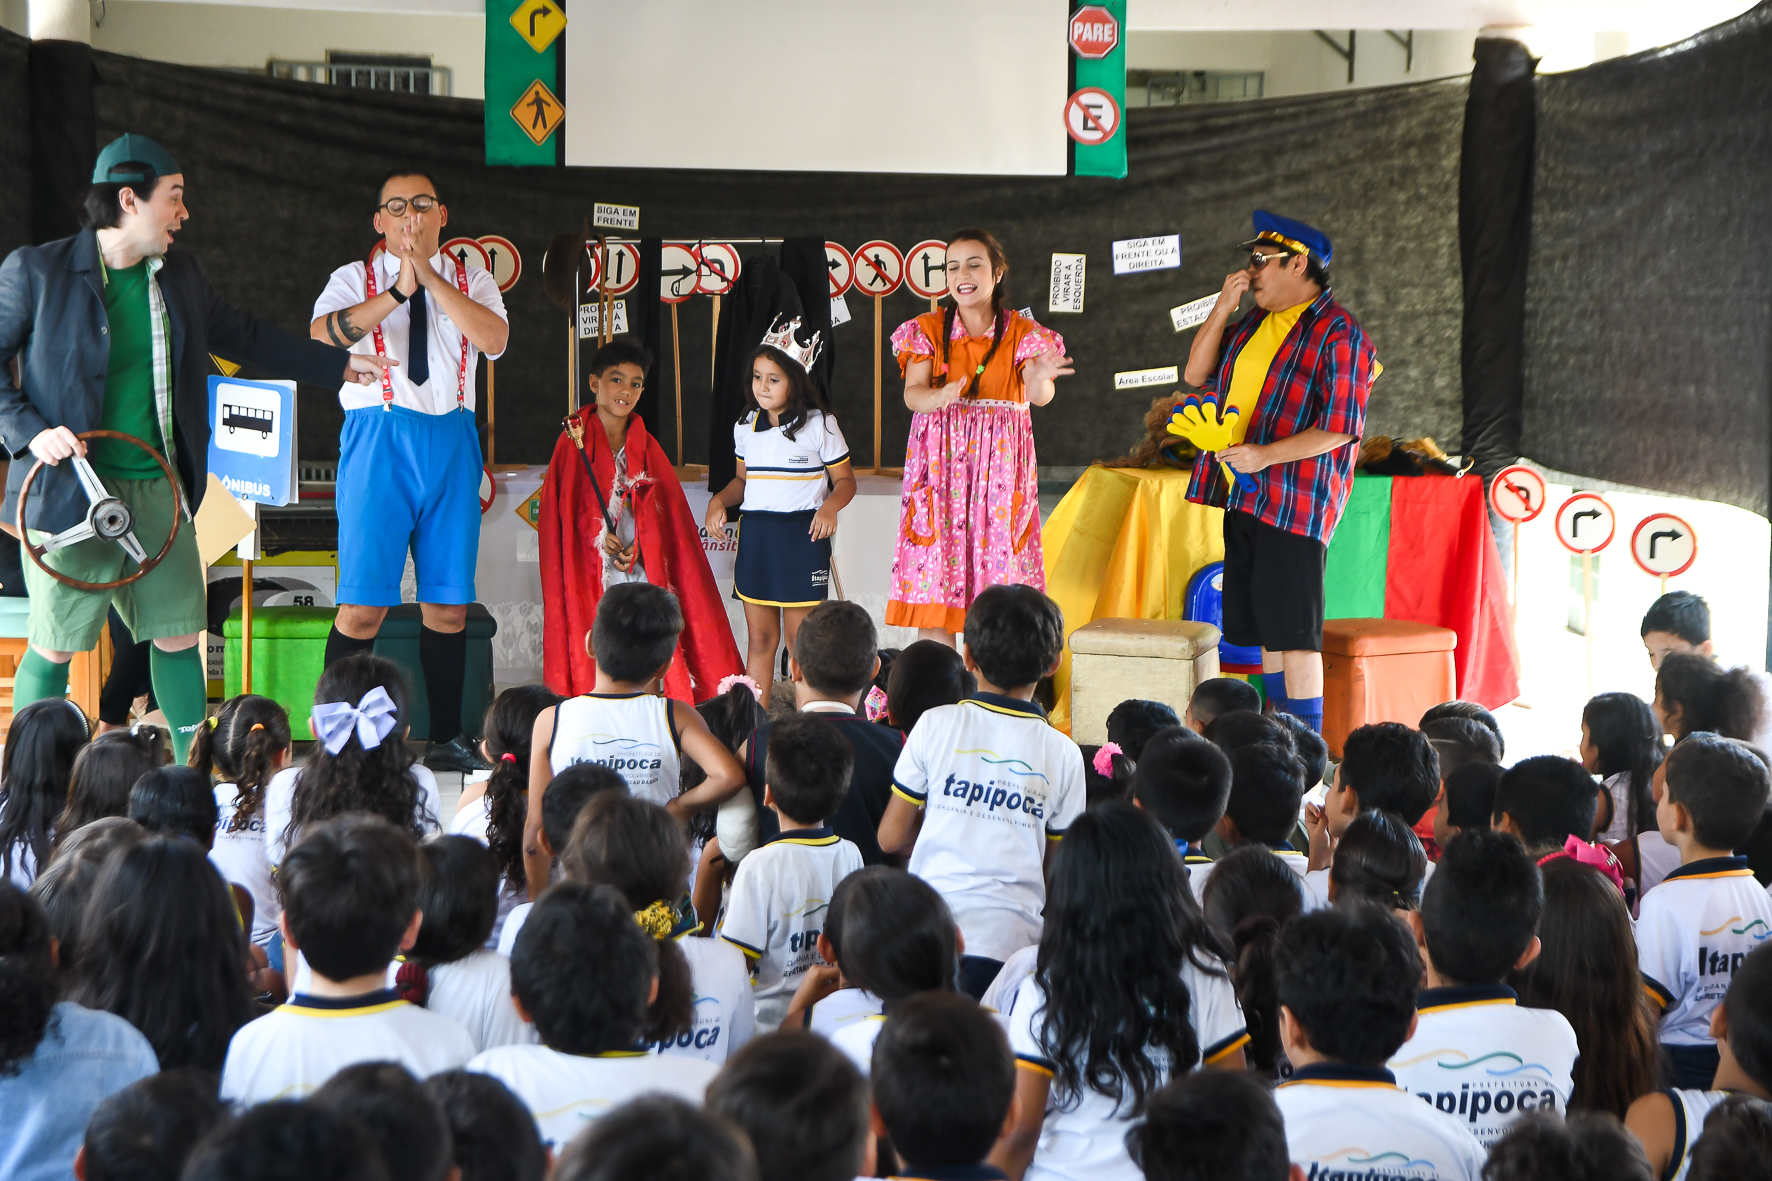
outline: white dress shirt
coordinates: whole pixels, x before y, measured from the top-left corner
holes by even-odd
[[[408,352],[411,302],[399,304],[381,323],[386,357],[400,363],[389,371],[396,406],[424,414],[440,414],[455,412],[463,336],[461,331],[445,313],[436,295],[426,290],[428,382],[422,386],[413,385],[409,377]],[[365,263],[353,260],[333,272],[312,313],[315,320],[367,300]],[[488,271],[468,266],[468,296],[509,323],[497,281]],[[364,385],[347,382],[340,387],[340,403],[345,410],[381,407],[383,392],[380,380]],[[393,288],[399,275],[400,260],[384,250],[376,258],[378,295]],[[464,408],[471,412],[476,406],[475,368],[479,350],[468,343]],[[456,259],[438,252],[428,262],[452,286],[456,284]],[[349,348],[355,354],[376,355],[373,329]]]

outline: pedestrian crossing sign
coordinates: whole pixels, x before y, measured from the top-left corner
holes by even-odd
[[[511,109],[511,116],[535,144],[542,145],[564,120],[565,112],[563,105],[543,82],[537,78]]]

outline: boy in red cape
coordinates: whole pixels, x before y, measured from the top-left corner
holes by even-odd
[[[632,412],[641,394],[650,357],[640,345],[618,340],[602,346],[593,357],[589,384],[596,402],[568,418],[542,485],[538,527],[544,610],[544,679],[550,690],[568,697],[592,691],[596,674],[586,640],[605,587],[627,581],[648,581],[677,595],[685,627],[663,686],[664,695],[691,703],[713,696],[722,677],[743,672],[744,664],[700,540],[698,524],[666,455]]]

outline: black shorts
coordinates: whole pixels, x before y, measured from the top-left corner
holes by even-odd
[[[1305,650],[1321,651],[1325,605],[1324,586],[1325,545],[1321,541],[1279,529],[1241,511],[1226,510],[1223,521],[1225,555],[1222,594],[1224,640],[1235,646],[1259,646],[1270,652]]]

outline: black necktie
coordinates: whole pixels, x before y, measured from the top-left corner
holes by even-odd
[[[428,319],[425,287],[419,286],[408,300],[410,318],[408,359],[407,366],[409,381],[415,386],[423,386],[428,380]]]

